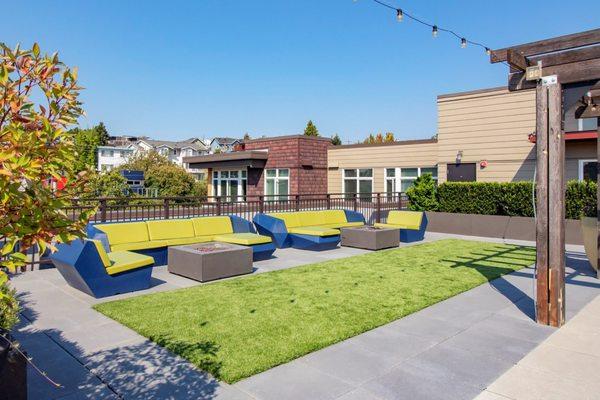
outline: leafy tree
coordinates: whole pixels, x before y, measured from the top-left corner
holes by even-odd
[[[438,202],[436,196],[436,184],[431,174],[427,173],[417,178],[412,186],[408,189],[406,193],[409,199],[409,209],[416,211],[435,211],[438,207]]]
[[[77,156],[75,159],[75,167],[77,171],[83,171],[87,169],[95,169],[97,162],[97,148],[100,144],[98,134],[94,128],[88,129],[83,129],[75,128],[69,131],[74,135],[74,150]]]
[[[18,321],[18,313],[19,309],[18,302],[16,298],[16,291],[8,285],[8,277],[5,273],[0,271],[0,334],[4,331],[9,331]]]
[[[312,121],[313,120],[309,120],[306,127],[304,131],[304,135],[309,136],[320,136],[317,128]]]
[[[243,137],[243,140],[251,140],[251,137],[248,132],[246,132]]]
[[[86,197],[123,197],[129,194],[129,186],[126,179],[121,174],[118,170],[114,170],[106,173],[95,173],[91,175],[87,189]]]
[[[96,130],[99,140],[99,146],[103,146],[107,145],[109,140],[110,136],[103,122],[100,122],[94,129]]]
[[[394,134],[391,132],[387,132],[385,135],[384,142],[394,142],[395,140]]]
[[[374,135],[372,134],[370,134],[364,141],[365,144],[372,144],[376,143],[376,139]]]
[[[338,134],[336,133],[331,139],[332,144],[337,146],[342,144],[342,141]]]
[[[375,137],[375,143],[383,143],[384,141],[383,135],[381,133],[377,133],[377,135]]]
[[[75,124],[83,112],[79,98],[80,88],[77,83],[77,71],[62,64],[57,54],[42,55],[37,44],[27,51],[18,46],[13,50],[2,43],[0,49],[0,231],[1,254],[0,265],[13,270],[24,264],[26,257],[23,252],[35,245],[42,253],[48,248],[55,250],[54,243],[66,242],[84,235],[84,228],[93,210],[82,212],[73,220],[62,210],[70,204],[70,199],[82,193],[86,180],[85,174],[78,174],[75,166],[74,137],[66,128]],[[54,179],[68,182],[66,187],[58,192],[51,183]]]
[[[139,152],[132,156],[127,163],[119,167],[124,170],[144,171],[145,187],[158,189],[157,190],[159,196],[206,196],[206,183],[198,181],[188,174],[184,168],[171,162],[164,156],[155,151]]]

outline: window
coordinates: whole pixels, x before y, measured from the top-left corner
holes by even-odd
[[[597,118],[577,119],[575,117],[575,111],[580,106],[579,101],[592,86],[590,83],[583,82],[581,83],[565,85],[563,88],[563,104],[564,126],[564,132],[571,132],[595,130],[597,129]]]
[[[373,169],[343,169],[343,189],[347,199],[352,199],[355,193],[362,194],[370,194],[367,196],[359,196],[362,201],[369,201],[371,198],[371,194],[373,191]]]
[[[270,197],[266,199],[277,199],[278,197],[282,197],[282,200],[287,198],[290,193],[289,188],[289,169],[266,169],[265,172],[265,195]]]
[[[586,160],[579,160],[579,172],[578,177],[580,181],[588,180],[596,182],[597,180],[597,161],[594,159],[590,159]]]
[[[219,197],[225,201],[245,201],[247,185],[247,174],[246,170],[233,170],[231,171],[228,170],[224,171],[213,171],[213,196]]]
[[[408,188],[413,185],[414,181],[420,176],[427,173],[431,174],[433,179],[437,182],[438,176],[437,171],[437,167],[412,167],[408,168],[385,168],[385,192],[388,194],[392,194],[396,192],[400,192],[405,193]]]

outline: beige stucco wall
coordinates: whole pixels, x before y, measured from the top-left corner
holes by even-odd
[[[439,170],[440,182],[446,179],[446,163],[455,163],[458,151],[462,151],[462,163],[477,162],[477,181],[515,181],[532,179],[535,156],[535,145],[528,141],[528,135],[535,131],[535,90],[510,92],[505,88],[492,90],[446,96],[439,96],[438,101],[438,132]],[[480,168],[479,163],[485,160],[489,163],[486,168]]]
[[[421,142],[412,144],[404,144],[369,146],[354,145],[338,146],[333,146],[328,149],[328,192],[333,193],[342,193],[342,174],[344,168],[373,168],[374,182],[374,192],[384,192],[384,168],[401,167],[434,167],[437,163],[437,142]]]

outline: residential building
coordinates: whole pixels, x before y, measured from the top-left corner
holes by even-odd
[[[437,96],[438,130],[437,139],[415,140],[369,145],[349,145],[333,146],[328,149],[328,191],[333,192],[386,192],[405,191],[420,174],[430,172],[438,182],[451,181],[509,182],[533,180],[536,160],[535,139],[536,114],[535,107],[535,90],[512,92],[503,87]],[[577,101],[590,85],[576,85],[564,88],[563,105],[565,113],[564,129],[566,142],[566,179],[596,179],[596,155],[597,123],[595,119],[583,120],[573,118],[573,111]]]
[[[216,137],[211,140],[209,147],[210,147],[210,153],[226,153],[234,151],[236,146],[240,145],[243,141],[240,139],[224,137]]]
[[[98,146],[97,151],[97,171],[109,171],[114,169],[127,162],[128,158],[134,153],[136,149],[135,145],[130,145],[126,146]]]
[[[198,138],[191,138],[183,141],[169,141],[145,139],[139,140],[136,145],[140,151],[145,151],[154,150],[176,164],[182,166],[187,172],[191,174],[197,179],[201,180],[206,179],[206,171],[201,169],[191,168],[184,160],[185,157],[190,157],[208,154],[209,150],[202,140]]]
[[[292,135],[248,140],[240,142],[236,151],[184,158],[184,161],[194,168],[208,169],[208,195],[222,197],[228,200],[243,201],[249,197],[265,196],[271,199],[286,199],[289,195],[302,194],[321,194],[327,192],[327,149],[331,144],[330,138],[310,137],[303,135]]]

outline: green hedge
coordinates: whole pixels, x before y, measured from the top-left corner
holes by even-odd
[[[533,186],[531,182],[513,182],[509,183],[483,182],[447,182],[438,186],[436,192],[437,204],[429,209],[443,212],[494,215],[520,216],[533,217],[534,213],[532,202],[533,198]],[[579,219],[582,215],[595,216],[596,212],[596,182],[587,182],[569,181],[566,190],[566,217],[570,219]]]

